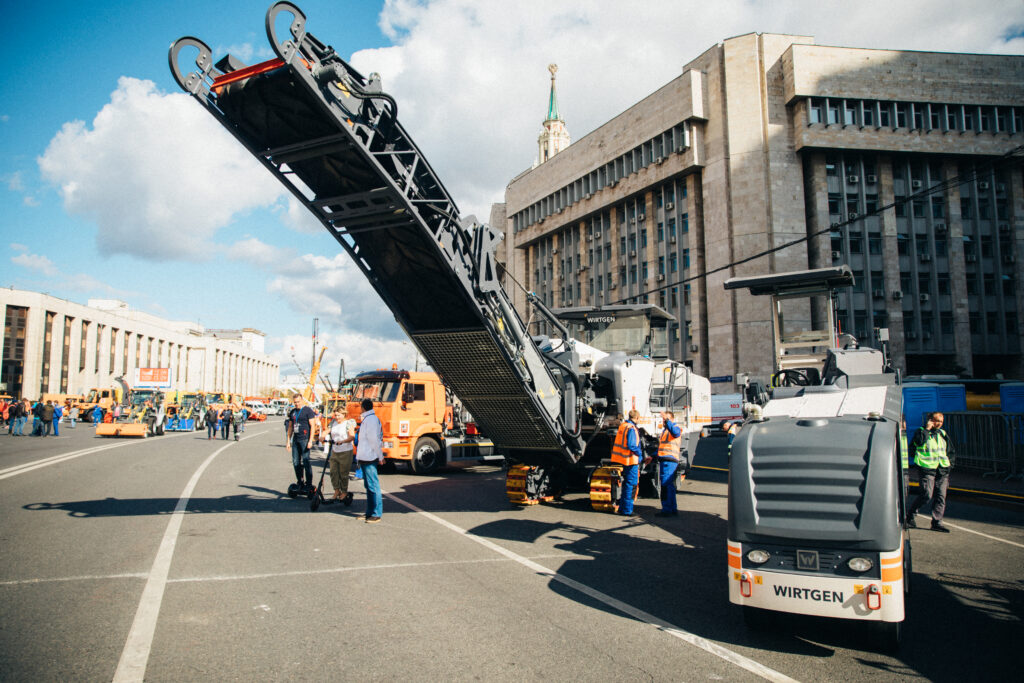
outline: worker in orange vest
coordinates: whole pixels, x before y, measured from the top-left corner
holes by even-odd
[[[680,463],[680,455],[682,438],[681,429],[674,421],[674,412],[667,410],[660,413],[665,427],[659,441],[658,456],[661,487],[661,494],[662,510],[655,516],[662,517],[677,516],[677,504],[676,500],[677,492],[675,484],[677,471]]]
[[[629,411],[627,419],[620,422],[612,449],[611,461],[622,466],[622,490],[621,497],[618,502],[618,513],[624,516],[631,516],[639,478],[639,464],[643,457],[636,421],[640,417],[639,412],[634,409]]]

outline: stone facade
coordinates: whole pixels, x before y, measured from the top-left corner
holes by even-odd
[[[1022,377],[1024,194],[1018,149],[1015,163],[1007,156],[1024,142],[1024,57],[856,49],[813,45],[812,37],[751,33],[725,40],[683,67],[681,75],[542,164],[513,178],[491,220],[507,232],[500,257],[516,280],[553,307],[645,302],[661,304],[679,320],[670,340],[671,355],[706,375],[768,378],[772,370],[771,319],[766,298],[723,289],[727,278],[849,263],[858,283],[837,300],[841,328],[872,345],[875,328],[889,327],[894,365],[905,371]],[[785,306],[787,328],[817,323],[825,307]],[[529,317],[521,288],[505,284],[524,320]]]
[[[137,367],[171,368],[172,390],[224,391],[234,393],[253,394],[279,383],[279,365],[275,359],[263,353],[263,333],[253,329],[208,331],[196,324],[168,321],[130,309],[124,303],[108,300],[94,300],[85,306],[44,294],[12,289],[0,289],[0,309],[5,315],[5,331],[0,343],[3,361],[0,367],[0,381],[7,383],[6,392],[34,400],[44,393],[84,394],[90,389],[111,386],[115,377],[123,376],[130,386]]]

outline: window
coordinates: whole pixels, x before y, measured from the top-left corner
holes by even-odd
[[[974,295],[978,294],[978,278],[977,273],[967,272],[966,275],[966,290],[969,295]]]
[[[840,208],[841,196],[837,194],[830,193],[828,197],[828,210],[830,215],[837,216],[840,212]]]
[[[881,235],[873,234],[869,236],[868,241],[869,253],[873,255],[882,255],[882,240]]]
[[[961,217],[964,220],[969,220],[973,218],[973,205],[969,197],[961,197],[960,201]]]
[[[665,274],[665,256],[659,256],[658,263],[658,272],[661,276]]]
[[[678,272],[678,268],[677,255],[675,252],[672,252],[669,257],[669,264],[670,272],[674,273]]]
[[[80,340],[80,346],[79,371],[84,371],[86,366],[87,346],[87,341],[88,339],[87,334],[89,323],[89,321],[81,321]]]
[[[664,242],[664,230],[663,223],[659,222],[657,225],[657,242]]]
[[[914,218],[924,218],[925,214],[925,206],[923,200],[912,200],[912,210]]]
[[[940,197],[931,197],[932,217],[934,219],[941,219],[945,217],[945,213],[944,198]]]
[[[686,235],[689,231],[688,213],[683,213],[681,216],[681,232]]]
[[[908,104],[904,103],[896,103],[896,128],[904,128],[908,127]]]
[[[897,235],[897,241],[898,253],[903,256],[908,255],[909,251],[909,241],[908,236],[901,234]]]
[[[826,174],[828,176],[838,176],[837,164],[836,160],[832,157],[827,157],[825,162]]]
[[[851,236],[849,241],[850,245],[850,254],[862,254],[864,246],[862,237],[857,237]]]
[[[827,124],[838,124],[839,120],[839,106],[838,102],[828,102],[827,107]]]
[[[822,123],[824,119],[824,101],[819,98],[809,98],[809,123]]]
[[[891,127],[891,103],[881,102],[879,108],[879,127]]]
[[[950,278],[948,273],[937,273],[937,292],[941,295],[947,295],[951,293],[950,282]]]
[[[941,239],[937,238],[935,241],[935,253],[937,257],[943,257],[947,256],[947,243],[945,239]]]
[[[874,110],[875,104],[872,102],[868,101],[863,103],[862,117],[864,126],[870,126],[874,125]]]
[[[683,250],[683,265],[684,269],[688,269],[690,266],[690,251],[688,248]]]

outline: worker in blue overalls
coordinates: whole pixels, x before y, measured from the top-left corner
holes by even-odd
[[[674,412],[667,410],[660,413],[665,428],[659,440],[658,455],[662,510],[655,516],[662,517],[677,516],[677,503],[676,476],[679,465],[682,439],[680,427],[674,423]]]
[[[639,412],[634,409],[629,411],[627,420],[620,422],[612,449],[611,461],[622,466],[622,493],[618,503],[618,513],[624,516],[632,516],[639,475],[639,464],[643,457],[636,421],[640,417]]]

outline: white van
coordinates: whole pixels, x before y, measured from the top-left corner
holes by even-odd
[[[244,401],[245,408],[251,413],[256,413],[265,415],[269,415],[273,414],[273,410],[262,402],[254,400]]]
[[[271,401],[270,407],[274,415],[284,415],[288,409],[290,402],[287,398],[276,398]]]

